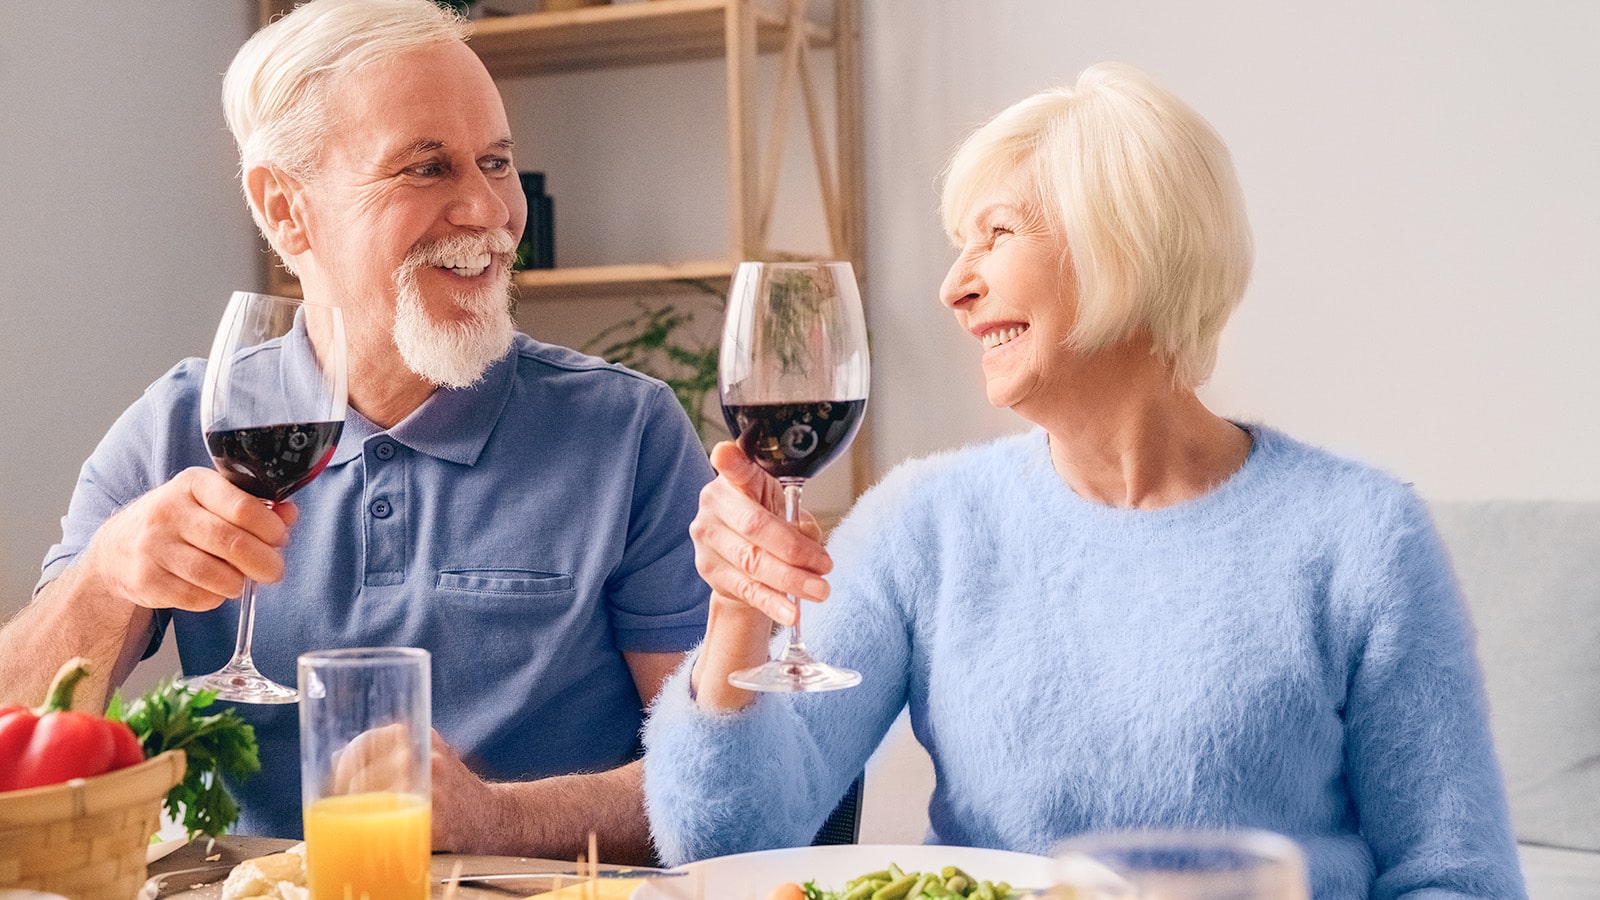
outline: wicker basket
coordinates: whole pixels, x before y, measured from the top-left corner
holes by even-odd
[[[146,879],[146,853],[150,836],[158,830],[162,797],[184,777],[185,757],[181,750],[172,750],[133,766],[93,778],[76,779],[60,784],[0,793],[0,888],[20,888],[54,892],[78,900],[128,900],[136,895]]]

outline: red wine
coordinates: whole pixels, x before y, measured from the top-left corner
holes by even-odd
[[[215,466],[232,483],[251,494],[273,503],[280,502],[312,480],[329,462],[342,429],[342,422],[312,422],[215,431],[204,436]]]
[[[839,454],[858,430],[866,404],[866,399],[780,404],[723,404],[723,412],[730,431],[746,454],[769,474],[779,478],[810,478],[819,472]]]

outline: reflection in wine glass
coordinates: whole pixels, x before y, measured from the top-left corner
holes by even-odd
[[[200,403],[202,433],[215,467],[232,483],[272,507],[309,483],[331,460],[343,423],[347,398],[346,351],[341,310],[336,307],[248,292],[234,292],[219,326],[208,362]],[[250,703],[294,703],[299,693],[263,676],[251,658],[256,584],[247,578],[240,596],[238,637],[232,658],[216,672],[186,680],[195,689],[215,690],[221,700]]]
[[[724,417],[741,450],[783,485],[786,520],[798,522],[802,485],[844,451],[860,426],[868,397],[869,363],[864,315],[852,268],[848,262],[744,263],[737,269],[730,292],[719,357],[719,388]],[[785,652],[777,660],[729,675],[730,684],[751,690],[790,692],[820,691],[851,687],[860,682],[859,673],[814,661],[802,641],[797,617]]]

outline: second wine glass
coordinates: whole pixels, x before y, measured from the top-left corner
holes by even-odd
[[[214,465],[230,482],[271,506],[281,502],[311,481],[330,462],[343,425],[347,399],[346,346],[341,312],[337,307],[255,293],[235,291],[224,314],[211,351],[201,392],[201,429]],[[255,616],[255,583],[247,578],[239,599],[239,624],[234,654],[221,670],[186,680],[192,688],[216,691],[220,700],[249,703],[292,703],[298,700],[297,690],[270,680],[256,669],[251,650]]]
[[[802,485],[842,453],[860,427],[868,396],[870,368],[864,315],[853,271],[848,262],[744,262],[737,269],[729,295],[719,360],[719,391],[724,417],[741,450],[783,485],[787,521],[798,522]],[[798,614],[784,653],[762,666],[733,673],[728,680],[735,686],[758,691],[795,692],[826,691],[858,685],[860,673],[813,660],[801,639]]]

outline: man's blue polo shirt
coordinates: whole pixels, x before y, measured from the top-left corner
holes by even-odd
[[[480,775],[495,781],[615,768],[638,754],[642,704],[621,651],[683,651],[703,635],[709,590],[695,572],[688,527],[711,469],[686,417],[667,386],[612,364],[519,335],[511,351],[472,389],[437,391],[407,419],[385,432],[351,409],[332,462],[293,498],[301,512],[285,552],[286,578],[259,588],[253,657],[264,675],[294,685],[297,654],[315,649],[386,645],[421,647],[433,653],[433,724]],[[118,420],[82,469],[58,544],[46,555],[41,586],[70,564],[108,516],[189,466],[211,467],[198,427],[198,399],[205,361],[187,359],[158,381]],[[264,769],[234,790],[242,806],[241,832],[290,837],[301,835],[296,706],[236,706],[256,728]],[[230,601],[212,612],[159,614],[152,652],[170,618],[185,674],[208,673],[224,664],[234,646],[238,605]]]

